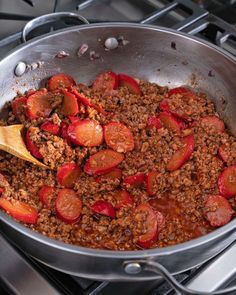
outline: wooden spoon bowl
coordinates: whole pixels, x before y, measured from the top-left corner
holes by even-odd
[[[13,155],[26,161],[28,161],[40,167],[44,168],[48,168],[47,166],[39,161],[30,154],[25,145],[25,143],[22,136],[22,133],[24,129],[24,125],[20,124],[15,125],[5,126],[0,126],[0,149],[5,151]]]

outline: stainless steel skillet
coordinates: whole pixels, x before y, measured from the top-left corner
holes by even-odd
[[[98,73],[111,68],[116,72],[124,72],[131,75],[172,87],[180,85],[188,85],[208,93],[215,103],[218,111],[225,120],[232,132],[236,135],[236,60],[231,56],[217,47],[184,34],[171,30],[145,25],[125,23],[106,23],[102,24],[85,25],[66,29],[48,34],[26,43],[19,47],[0,62],[0,108],[14,97],[17,90],[24,91],[30,88],[37,88],[47,78],[53,74],[63,72],[70,74],[79,82],[86,83],[93,79]],[[189,242],[166,248],[140,251],[127,251],[121,252],[101,250],[96,250],[69,245],[45,237],[30,230],[12,219],[1,211],[0,220],[1,231],[17,244],[22,249],[40,261],[54,268],[83,277],[100,280],[118,280],[129,281],[150,280],[157,277],[156,273],[160,274],[173,282],[173,277],[169,274],[178,273],[200,264],[214,256],[234,241],[236,237],[236,220],[232,220],[229,224],[205,236]],[[106,38],[122,36],[130,42],[113,50],[106,51],[103,46]],[[39,61],[43,62],[43,65],[16,78],[14,73],[16,65],[20,62],[31,64]],[[89,50],[79,58],[77,54],[78,48],[83,44],[88,44]],[[61,49],[70,54],[67,58],[54,58]],[[101,57],[91,60],[89,54],[90,49]],[[199,292],[188,292],[182,289],[180,294],[202,294]]]

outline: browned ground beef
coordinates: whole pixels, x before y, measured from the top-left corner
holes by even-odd
[[[68,243],[93,248],[121,250],[129,250],[140,249],[136,242],[139,234],[145,232],[144,221],[135,219],[133,215],[134,209],[141,203],[149,202],[151,206],[161,212],[165,218],[165,223],[159,230],[159,236],[152,248],[169,246],[187,241],[208,233],[214,230],[205,217],[204,206],[206,195],[218,195],[217,179],[224,164],[217,156],[218,150],[222,144],[226,144],[230,157],[227,164],[232,165],[236,159],[235,149],[229,149],[236,145],[235,138],[231,136],[227,130],[221,133],[213,133],[199,124],[192,124],[193,121],[197,122],[206,115],[217,115],[213,103],[203,94],[198,94],[199,98],[198,102],[190,104],[181,102],[179,94],[172,97],[171,108],[178,107],[183,112],[190,114],[189,127],[182,132],[187,134],[193,132],[195,141],[195,147],[190,159],[179,169],[172,172],[167,171],[166,165],[173,153],[181,147],[181,143],[179,135],[164,128],[157,130],[147,128],[147,121],[150,116],[156,115],[160,112],[159,104],[164,98],[168,88],[144,81],[140,81],[142,96],[131,94],[127,88],[123,87],[109,92],[95,91],[88,87],[78,86],[83,93],[90,97],[96,103],[102,105],[108,114],[101,114],[91,107],[79,106],[79,117],[98,120],[102,125],[112,121],[122,122],[129,127],[134,136],[135,146],[134,150],[125,154],[125,159],[119,166],[123,173],[122,178],[139,173],[147,173],[155,169],[161,174],[156,181],[155,195],[151,197],[147,194],[145,186],[126,188],[134,199],[134,203],[116,211],[116,219],[93,213],[89,207],[97,200],[106,200],[115,206],[114,191],[122,188],[122,180],[96,182],[94,177],[82,172],[73,187],[83,201],[83,206],[80,220],[74,224],[67,224],[57,217],[54,209],[47,209],[40,201],[38,195],[39,189],[44,185],[49,185],[61,189],[56,178],[56,170],[47,170],[36,167],[4,152],[0,153],[0,172],[5,175],[10,185],[5,191],[5,196],[23,201],[37,208],[39,217],[37,223],[32,225],[27,224],[31,229],[49,237]],[[89,156],[107,147],[105,143],[98,147],[89,148],[80,146],[74,147],[69,146],[65,139],[40,130],[39,125],[46,119],[40,118],[29,122],[26,116],[22,114],[19,121],[32,130],[32,139],[40,149],[44,163],[54,169],[65,162],[74,162],[83,167],[85,161]],[[55,96],[54,110],[49,119],[56,124],[60,125],[61,121],[69,123],[69,119],[64,117],[61,108],[61,97]],[[9,117],[3,124],[14,124],[20,122],[14,117],[9,106]],[[234,197],[230,201],[234,209],[236,203]]]

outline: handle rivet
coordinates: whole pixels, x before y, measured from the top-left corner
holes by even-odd
[[[126,264],[124,268],[125,272],[129,274],[136,274],[140,273],[142,269],[141,270],[141,265],[138,263],[128,263],[130,264]]]
[[[16,66],[14,71],[15,75],[19,77],[23,75],[25,73],[26,69],[26,64],[23,62],[19,62]]]
[[[105,41],[105,44],[104,44],[107,49],[109,50],[116,49],[118,46],[119,45],[117,39],[113,37],[109,37],[111,38],[107,38]]]

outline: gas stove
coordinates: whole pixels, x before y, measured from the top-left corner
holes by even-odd
[[[194,35],[211,42],[236,56],[236,0],[111,0],[50,0],[46,1],[34,0],[0,0],[0,59],[8,54],[10,50],[21,44],[21,30],[28,21],[38,16],[54,12],[67,11],[76,12],[88,19],[90,23],[100,22],[119,21],[137,22],[168,27]],[[154,295],[171,295],[176,294],[167,283],[160,279],[155,281],[128,283],[119,282],[113,283],[105,281],[99,282],[73,276],[51,269],[28,256],[19,249],[0,233],[0,294],[34,295],[41,294],[54,295],[59,294],[78,295],[82,294],[91,295],[117,295],[147,294]],[[216,257],[199,267],[175,276],[178,281],[194,290],[211,292],[220,288],[236,284],[236,241]],[[60,28],[66,26],[67,24],[57,22],[32,31],[29,37],[33,37],[43,33],[49,32],[53,28]]]

